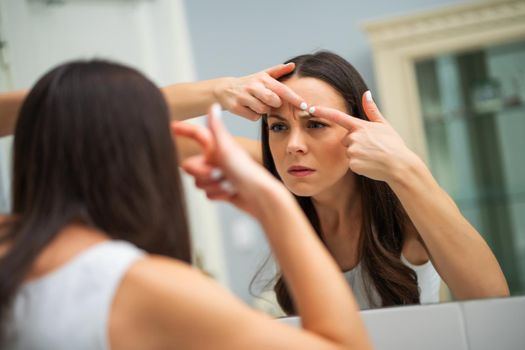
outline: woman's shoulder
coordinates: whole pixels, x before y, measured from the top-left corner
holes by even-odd
[[[129,287],[138,288],[147,288],[153,291],[158,288],[162,288],[164,283],[169,283],[166,279],[172,281],[175,279],[184,279],[188,278],[192,279],[197,278],[200,274],[197,269],[186,263],[175,259],[157,255],[146,255],[144,258],[138,261],[130,267],[125,276],[125,282],[129,283]]]
[[[178,345],[184,347],[195,341],[195,332],[214,332],[223,328],[225,333],[237,317],[250,313],[249,308],[241,303],[227,290],[199,270],[184,262],[160,256],[148,255],[134,263],[126,273],[116,293],[112,308],[109,326],[111,348],[115,349],[132,347],[159,348]]]
[[[224,289],[215,281],[196,268],[182,261],[162,256],[154,255],[146,255],[141,259],[132,264],[126,273],[123,277],[117,296],[126,294],[126,299],[134,299],[133,305],[136,310],[136,305],[142,305],[151,311],[159,306],[161,310],[171,307],[176,307],[177,304],[193,300],[200,297],[208,297],[211,292],[227,295],[228,291]]]

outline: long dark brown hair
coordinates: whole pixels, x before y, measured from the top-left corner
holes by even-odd
[[[3,226],[0,242],[8,244],[10,249],[0,258],[0,320],[5,321],[12,301],[35,259],[47,244],[68,224],[77,223],[100,230],[113,239],[127,240],[150,253],[164,255],[191,263],[190,242],[175,147],[170,133],[168,108],[159,89],[139,72],[121,65],[99,60],[89,61],[77,61],[61,65],[44,75],[32,89],[24,102],[19,115],[14,138],[14,167],[12,193],[13,197],[11,219]]]
[[[359,248],[360,261],[366,278],[372,282],[381,299],[382,306],[388,306],[419,303],[419,294],[416,273],[401,262],[400,258],[404,240],[404,232],[410,221],[397,197],[385,182],[377,181],[356,174],[358,189],[361,193],[362,221]],[[315,78],[326,82],[338,92],[345,101],[347,112],[355,117],[368,120],[361,103],[361,97],[368,89],[363,79],[354,67],[343,58],[331,52],[323,51],[314,54],[300,55],[285,62],[294,62],[296,67],[292,73],[282,77],[279,81],[284,81],[294,76]],[[275,177],[279,178],[270,150],[267,119],[263,116],[261,132],[263,164]],[[295,309],[283,276],[279,273],[274,288],[279,304],[286,313],[293,314]],[[320,238],[323,237],[319,218],[310,197],[295,196],[301,207]],[[365,287],[370,301],[371,290],[365,282]]]

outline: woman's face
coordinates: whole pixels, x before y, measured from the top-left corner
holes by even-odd
[[[349,169],[346,154],[346,149],[342,143],[343,138],[347,135],[348,131],[342,127],[332,122],[311,116],[307,111],[300,110],[284,102],[280,108],[271,110],[268,116],[269,147],[278,173],[286,186],[291,192],[299,196],[315,197],[327,193],[337,194],[338,189],[353,175]],[[310,106],[320,105],[333,108],[347,112],[345,102],[335,89],[328,84],[315,78],[294,76],[284,83],[307,101]]]

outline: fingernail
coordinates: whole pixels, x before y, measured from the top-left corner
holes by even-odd
[[[365,99],[369,102],[373,102],[373,100],[371,92],[369,90],[365,92]]]
[[[236,191],[233,185],[230,181],[226,180],[225,180],[220,183],[220,185],[221,189],[230,194],[234,194]]]
[[[300,109],[304,111],[304,110],[308,109],[306,108],[308,107],[306,102],[302,102],[300,105]]]
[[[315,113],[316,109],[313,105],[312,107],[309,108],[309,113],[311,114]]]
[[[213,169],[210,174],[210,178],[213,180],[217,180],[221,178],[223,176],[223,172],[218,168],[213,168]]]
[[[221,119],[222,109],[221,105],[218,103],[214,103],[212,106],[212,110],[211,110],[213,115],[217,117],[219,119]]]

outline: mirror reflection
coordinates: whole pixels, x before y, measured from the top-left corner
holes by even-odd
[[[96,54],[138,67],[163,88],[168,99],[181,97],[180,81],[204,81],[230,114],[224,120],[239,142],[293,193],[354,292],[361,309],[508,295],[523,293],[525,286],[525,202],[525,169],[521,160],[525,89],[525,45],[523,41],[491,45],[486,48],[436,55],[413,61],[428,158],[417,155],[389,122],[390,116],[383,111],[372,64],[373,52],[358,24],[369,18],[386,17],[401,13],[410,14],[434,6],[437,10],[447,2],[426,0],[415,7],[409,2],[398,3],[394,11],[386,0],[376,9],[363,9],[339,0],[320,18],[321,4],[301,7],[273,1],[286,14],[295,13],[297,18],[247,4],[237,4],[234,12],[223,4],[207,3],[205,15],[202,2],[160,1],[148,2],[11,2],[0,3],[1,74],[0,87],[2,92],[29,88],[45,70],[68,59]],[[209,202],[190,180],[186,183],[195,254],[195,264],[249,303],[275,316],[295,313],[294,305],[278,267],[271,259],[265,264],[269,251],[260,227],[248,216],[227,205]],[[2,139],[0,204],[4,212],[9,211],[10,137]],[[106,33],[85,31],[83,14],[87,10],[112,29]],[[253,12],[273,18],[275,25],[255,28],[251,22]],[[180,139],[182,159],[200,153],[199,147]],[[303,52],[307,54],[292,58],[293,70],[262,71]],[[296,28],[298,32],[283,37],[282,28]],[[304,18],[315,18],[317,26],[305,26]],[[185,118],[195,116],[189,104],[185,108]],[[333,23],[352,23],[348,28],[333,27]],[[70,28],[71,19],[77,19],[82,25]],[[306,101],[307,109],[303,110],[297,100]],[[25,22],[30,30],[16,30]],[[30,49],[24,42],[39,43]]]
[[[441,56],[416,63],[416,71],[430,164],[433,174],[452,197],[468,220],[481,232],[496,255],[503,269],[512,294],[520,294],[524,292],[525,251],[523,242],[525,203],[525,169],[522,152],[525,146],[521,133],[525,130],[524,106],[525,90],[525,41],[492,46],[485,49]]]

